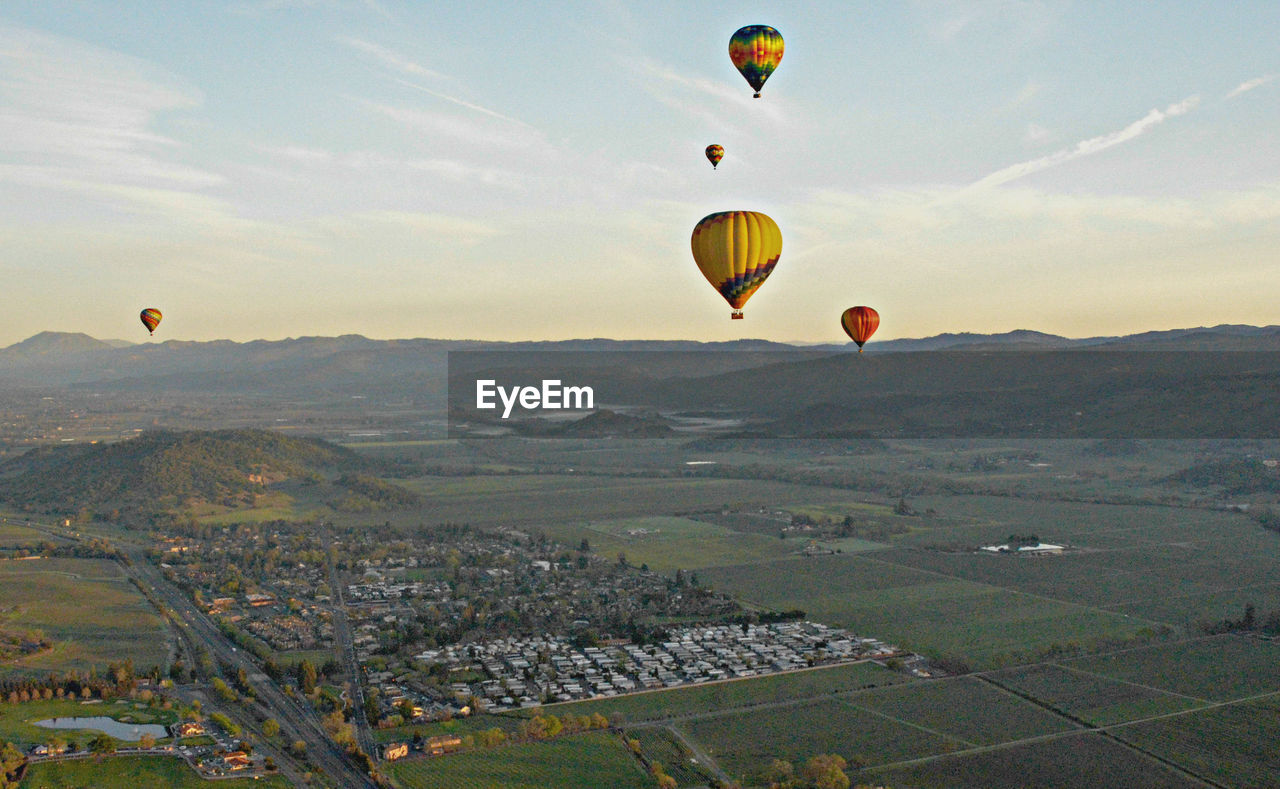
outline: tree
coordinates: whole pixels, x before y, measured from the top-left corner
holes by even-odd
[[[89,743],[89,749],[92,753],[99,754],[110,754],[116,752],[117,744],[115,739],[103,733],[95,736]]]
[[[821,755],[813,757],[806,761],[802,771],[802,777],[817,789],[848,789],[850,781],[844,770],[847,766],[847,762],[841,757],[837,755]]]
[[[280,731],[280,724],[273,718],[268,718],[262,722],[262,732],[265,737],[272,738],[278,735]]]
[[[791,762],[784,760],[775,758],[766,772],[765,777],[770,784],[783,784],[790,780],[794,775],[794,768]]]
[[[142,749],[150,749],[154,747],[156,743],[156,739],[155,736],[149,733],[145,733],[140,736],[138,743],[138,747]]]
[[[297,673],[297,679],[300,687],[305,695],[313,693],[317,685],[318,677],[315,666],[308,660],[305,659],[298,664]]]
[[[11,743],[5,742],[0,749],[0,789],[10,789],[18,786],[15,776],[26,760],[24,755]]]
[[[300,757],[306,754],[307,745],[304,740],[299,739],[294,741],[291,746],[291,750],[295,755]]]

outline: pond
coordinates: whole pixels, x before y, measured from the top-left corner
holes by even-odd
[[[54,729],[95,730],[125,742],[136,742],[145,734],[150,734],[158,739],[167,737],[168,733],[164,726],[156,724],[140,724],[126,723],[104,716],[93,717],[67,717],[47,719],[34,722],[35,726]]]

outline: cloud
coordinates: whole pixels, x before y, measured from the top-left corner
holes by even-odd
[[[1046,128],[1033,122],[1028,124],[1024,138],[1025,142],[1030,145],[1038,145],[1047,141],[1053,137],[1052,132]]]
[[[1226,94],[1225,99],[1230,99],[1266,84],[1274,80],[1278,76],[1274,74],[1255,78],[1242,83]]]
[[[414,76],[435,79],[443,78],[444,74],[425,67],[382,46],[357,38],[345,36],[339,36],[335,40],[348,47],[370,56],[386,67]]]
[[[519,120],[479,105],[416,84],[402,79],[394,79],[398,83],[458,105],[476,112],[526,127],[530,125]]]
[[[731,106],[751,109],[754,117],[762,117],[774,123],[781,123],[789,118],[776,96],[766,102],[753,99],[745,82],[739,84],[692,75],[647,58],[640,57],[619,60],[620,65],[632,71],[638,78],[641,89],[662,103],[720,129],[733,128],[716,113]]]
[[[996,171],[971,184],[967,190],[974,190],[995,187],[1073,160],[1098,153],[1137,138],[1169,118],[1185,114],[1195,108],[1199,102],[1199,96],[1193,96],[1168,106],[1165,110],[1153,109],[1141,118],[1120,130],[1081,141],[1072,146],[1045,156],[1012,165]]]

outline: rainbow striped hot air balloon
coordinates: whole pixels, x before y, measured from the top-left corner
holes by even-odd
[[[739,29],[732,36],[729,43],[729,55],[734,65],[755,91],[754,98],[758,98],[765,82],[778,66],[784,51],[784,42],[780,33],[775,29],[766,25],[750,25]]]
[[[701,272],[733,308],[731,319],[741,319],[743,306],[775,268],[782,250],[782,236],[776,223],[767,214],[751,211],[728,211],[708,215],[697,223],[691,237],[692,254]]]
[[[151,335],[154,335],[154,331],[162,319],[162,314],[158,309],[152,308],[144,308],[140,314],[140,319]]]
[[[724,148],[717,144],[707,145],[705,152],[706,157],[712,164],[714,170],[718,164],[724,156]]]
[[[841,317],[841,325],[845,332],[857,345],[861,354],[865,342],[872,336],[878,327],[880,319],[876,310],[866,306],[856,306],[845,310]]]

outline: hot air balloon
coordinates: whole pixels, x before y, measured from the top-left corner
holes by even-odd
[[[152,308],[144,308],[140,314],[140,320],[150,333],[154,336],[154,331],[162,319],[162,314],[158,309]]]
[[[729,55],[734,65],[755,90],[754,98],[759,98],[763,85],[779,64],[784,52],[784,42],[780,33],[775,29],[766,25],[750,25],[739,29],[732,36],[729,43]]]
[[[724,149],[721,145],[713,144],[706,147],[705,152],[706,157],[712,164],[714,170],[724,156]]]
[[[880,319],[876,310],[866,306],[856,306],[845,310],[841,317],[841,326],[851,339],[858,345],[859,353],[861,353],[865,342],[872,336],[878,327]]]
[[[710,214],[697,223],[691,237],[692,254],[701,272],[733,308],[731,319],[743,319],[742,307],[770,274],[776,265],[782,250],[782,237],[777,225],[767,214],[751,211],[730,211]]]

